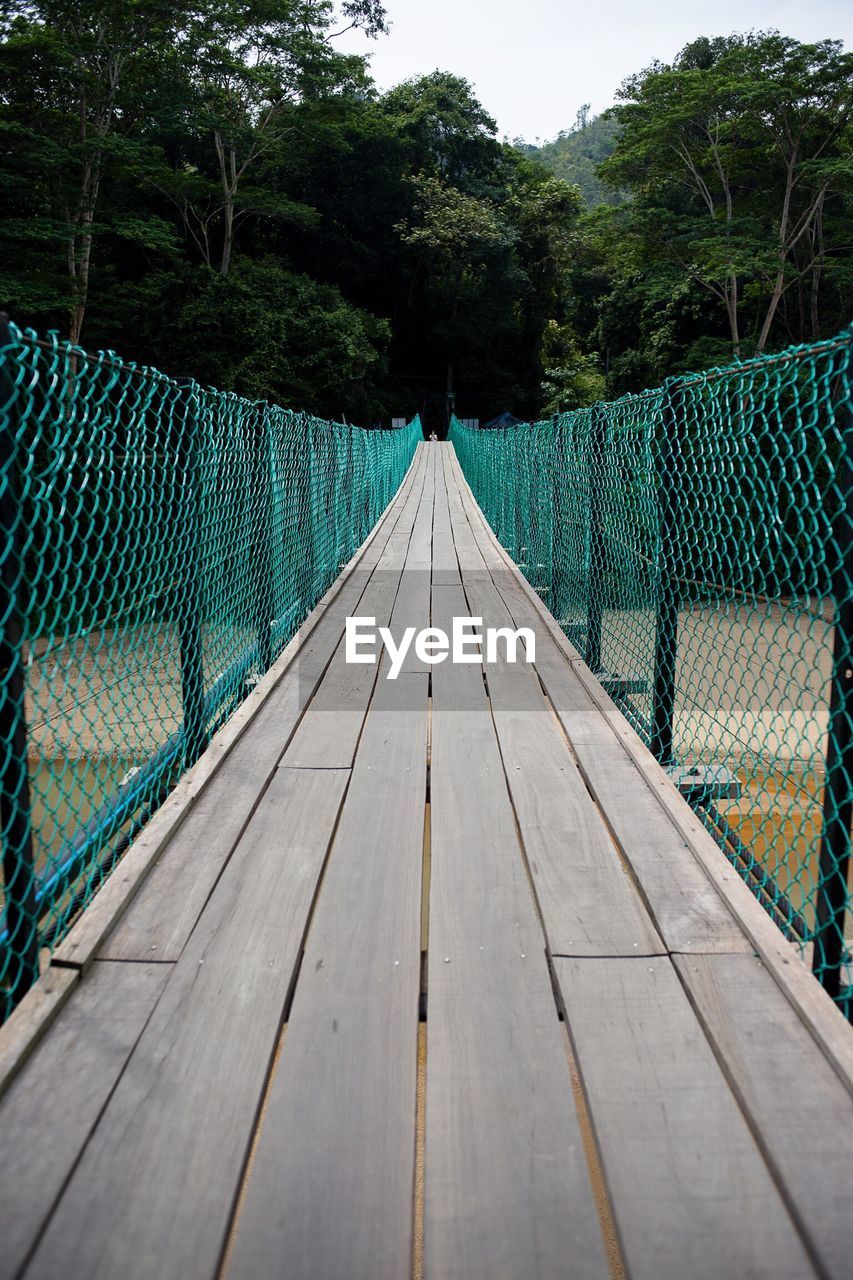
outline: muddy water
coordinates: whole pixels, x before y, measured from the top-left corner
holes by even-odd
[[[128,760],[95,758],[96,759],[50,760],[42,763],[30,762],[31,806],[38,867],[39,871],[59,854],[61,848],[109,798],[133,766],[133,761]]]
[[[813,927],[822,828],[823,776],[810,769],[777,774],[741,774],[743,793],[739,801],[720,801],[718,807],[753,855],[788,899],[794,909],[803,915],[809,927]],[[853,859],[848,874],[848,889],[853,898]],[[847,935],[853,937],[853,919],[848,912]]]
[[[54,759],[43,762],[29,761],[30,795],[34,852],[37,875],[50,870],[64,846],[110,796],[132,766],[131,760],[96,758],[68,760]],[[4,902],[3,885],[0,881],[0,911]]]

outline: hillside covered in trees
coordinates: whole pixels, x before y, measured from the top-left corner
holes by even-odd
[[[591,116],[588,103],[579,109],[573,128],[559,133],[554,140],[534,145],[517,138],[514,144],[526,157],[536,160],[562,180],[577,186],[585,209],[591,209],[601,204],[618,205],[624,202],[624,193],[602,181],[598,174],[598,166],[613,153],[620,130],[616,119],[613,115]]]
[[[466,80],[438,70],[379,94],[362,58],[338,51],[335,34],[352,23],[384,39],[382,0],[346,0],[337,13],[325,0],[176,0],[10,0],[0,23],[0,302],[16,320],[247,394],[369,423],[420,410],[430,425],[442,426],[450,395],[458,413],[485,419],[507,408],[522,417],[552,412],[658,382],[672,373],[832,333],[853,318],[851,114],[853,58],[835,41],[805,46],[776,33],[695,40],[669,64],[656,63],[625,82],[614,110],[540,148],[499,142],[493,120]]]

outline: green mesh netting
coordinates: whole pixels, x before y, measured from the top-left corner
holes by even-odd
[[[853,654],[853,532],[851,338],[849,332],[835,340],[669,382],[661,389],[509,429],[477,432],[453,420],[450,436],[473,491],[500,540],[560,622],[566,634],[664,765],[780,928],[811,958],[815,972],[841,1004],[851,1005],[849,837],[853,786]]]
[[[58,943],[145,821],[268,667],[368,533],[400,484],[422,434],[417,418],[401,431],[365,431],[172,379],[104,352],[97,356],[11,328],[0,331],[0,523],[3,535],[0,679],[0,792],[4,868],[0,893],[0,1020],[38,974],[40,953]]]

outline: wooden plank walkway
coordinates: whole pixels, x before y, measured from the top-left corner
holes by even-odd
[[[465,483],[450,445],[424,444],[380,524],[248,703],[174,794],[55,955],[52,967],[0,1036],[0,1279],[257,1280],[580,1278],[850,1277],[853,1254],[853,1033],[746,889],[496,542]],[[426,664],[411,653],[395,682],[386,667],[347,664],[342,640],[347,615],[372,616],[395,635],[475,615],[487,626],[534,629],[536,664]]]

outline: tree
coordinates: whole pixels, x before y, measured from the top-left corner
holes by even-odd
[[[490,262],[508,252],[512,244],[512,233],[491,205],[442,182],[438,177],[415,175],[411,180],[415,193],[416,215],[410,222],[400,223],[397,229],[402,242],[415,250],[415,266],[411,285],[413,291],[420,271],[426,272],[430,287],[445,315],[447,394],[452,397],[454,353],[465,337],[460,331],[460,309],[465,298],[472,300],[480,294],[480,284],[487,275]],[[468,308],[462,326],[476,323],[472,308]]]
[[[436,71],[430,74],[405,81],[384,95],[381,102],[382,109],[408,146],[410,170],[433,176],[446,183],[477,197],[493,195],[500,185],[503,161],[503,148],[495,139],[497,124],[477,100],[468,81],[446,72]]]
[[[388,324],[349,304],[336,287],[321,284],[300,273],[289,271],[273,258],[247,261],[240,257],[227,277],[204,271],[202,286],[186,299],[173,296],[178,322],[171,340],[184,365],[192,359],[195,375],[203,381],[224,385],[250,397],[266,398],[281,404],[308,408],[321,416],[369,419],[377,414],[376,386],[380,379],[390,335]]]
[[[182,20],[181,10],[163,0],[12,0],[5,10],[2,32],[3,130],[8,142],[30,144],[41,183],[32,234],[43,242],[60,236],[65,250],[70,339],[77,343],[80,338],[87,306],[101,192],[107,163],[114,156],[126,158],[139,117],[132,107],[139,107],[144,87],[150,94],[162,80],[175,32]],[[20,200],[26,183],[26,167],[19,169],[16,196]]]
[[[328,0],[177,0],[12,0],[6,5],[0,35],[0,143],[5,150],[0,183],[16,219],[12,230],[31,263],[28,282],[17,269],[5,276],[10,297],[39,312],[67,308],[69,338],[79,342],[87,310],[96,246],[115,231],[154,251],[168,248],[174,237],[161,211],[113,210],[110,193],[104,206],[105,183],[109,172],[111,192],[121,185],[122,172],[136,171],[150,190],[166,194],[180,209],[185,232],[194,240],[203,258],[225,275],[230,267],[237,228],[252,212],[301,220],[312,215],[263,183],[249,185],[250,178],[300,124],[299,110],[337,90],[366,90],[363,59],[334,53],[335,12]],[[344,0],[342,21],[375,34],[385,29],[381,0]],[[37,261],[36,247],[52,252],[61,245],[65,278]],[[206,173],[200,141],[209,138],[213,147],[212,174]],[[163,163],[163,145],[173,154],[172,166]]]
[[[828,197],[850,182],[849,124],[853,115],[853,55],[843,53],[839,41],[805,45],[772,32],[754,36],[698,41],[687,47],[672,66],[657,64],[625,82],[614,114],[622,129],[612,156],[600,166],[606,180],[631,190],[634,198],[627,219],[639,236],[724,305],[733,352],[739,354],[743,339],[742,308],[745,300],[751,305],[755,352],[765,350],[783,295],[809,276],[817,289],[827,254],[823,217]]]
[[[384,10],[379,0],[347,0],[342,9],[348,25],[333,33],[334,10],[322,0],[207,0],[198,6],[179,43],[183,66],[187,68],[188,109],[194,124],[212,143],[215,175],[212,181],[186,159],[175,169],[167,189],[179,208],[186,228],[209,266],[213,259],[212,229],[219,231],[218,268],[223,277],[229,273],[238,225],[254,213],[298,219],[306,216],[305,210],[271,191],[267,184],[250,182],[260,164],[274,162],[278,152],[305,125],[306,107],[335,93],[367,90],[363,59],[334,52],[331,41],[344,30],[359,26],[373,36],[386,29]]]
[[[598,165],[612,153],[620,129],[616,121],[609,117],[589,115],[588,103],[579,109],[573,128],[567,131],[561,131],[554,140],[533,146],[517,141],[514,145],[524,154],[540,163],[564,181],[579,188],[583,205],[589,210],[603,204],[619,205],[625,201],[625,194],[601,181],[597,173]]]
[[[553,320],[546,325],[542,342],[543,379],[542,383],[543,411],[546,415],[561,413],[590,405],[603,398],[606,384],[596,355],[584,353],[576,335],[569,325],[559,325]]]
[[[537,311],[549,316],[554,316],[566,300],[568,276],[578,250],[577,233],[581,201],[577,188],[558,178],[547,173],[539,166],[524,161],[517,162],[508,184],[508,195],[501,205],[501,215],[512,230],[517,253],[535,293]]]

